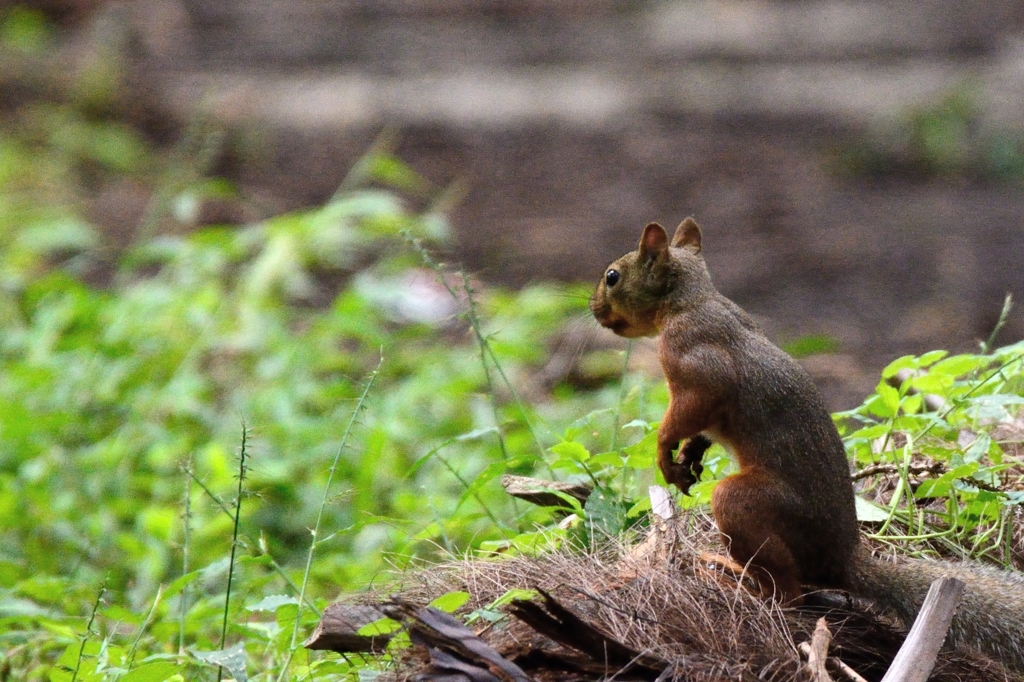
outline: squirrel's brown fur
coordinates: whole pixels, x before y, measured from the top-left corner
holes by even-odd
[[[913,620],[932,580],[949,574],[968,583],[949,636],[954,644],[972,646],[997,656],[1013,669],[1024,670],[1024,580],[1020,574],[964,564],[918,561],[893,566],[873,559],[860,543],[850,473],[842,441],[812,380],[794,360],[770,342],[741,308],[715,290],[701,254],[701,232],[695,221],[687,217],[670,240],[662,226],[652,223],[645,228],[637,249],[609,265],[589,304],[598,322],[624,337],[659,335],[659,354],[670,391],[670,403],[658,432],[658,464],[667,482],[686,492],[701,474],[700,457],[714,439],[735,455],[740,471],[718,483],[712,498],[711,508],[731,557],[755,574],[763,594],[789,604],[802,602],[803,586],[844,589],[872,600],[906,621]]]

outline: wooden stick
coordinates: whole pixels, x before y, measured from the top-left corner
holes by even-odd
[[[964,582],[947,576],[933,582],[908,636],[881,682],[926,682],[934,666],[937,654],[947,634],[952,618],[965,586]]]
[[[837,657],[829,657],[825,663],[833,669],[833,673],[837,673],[842,675],[852,682],[869,682]],[[798,646],[799,651],[806,657],[809,658],[811,654],[811,644],[807,642],[801,642]]]
[[[830,664],[834,665],[837,670],[852,682],[868,682],[865,678],[860,675],[841,660],[837,658],[832,657],[827,660]]]
[[[832,636],[827,625],[826,619],[822,617],[817,622],[810,644],[807,649],[807,663],[813,682],[833,682],[827,671],[825,666],[828,655],[828,649]]]

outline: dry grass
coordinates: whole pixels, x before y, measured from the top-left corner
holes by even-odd
[[[397,592],[406,601],[425,604],[448,591],[463,590],[473,595],[465,610],[485,608],[511,589],[541,589],[615,641],[665,664],[669,670],[658,680],[777,680],[806,679],[806,672],[796,644],[810,639],[816,620],[824,614],[834,635],[831,652],[868,679],[880,679],[906,634],[862,605],[839,597],[819,595],[819,605],[787,610],[755,598],[730,577],[709,568],[702,554],[722,551],[712,521],[700,512],[685,515],[677,524],[635,546],[612,541],[588,550],[565,550],[536,557],[469,558],[402,575],[402,586]],[[557,662],[581,657],[510,616],[486,628],[476,621],[480,636],[498,652],[518,664],[537,680],[655,679],[609,669],[606,677],[560,667]],[[1007,673],[1001,666],[971,654],[943,652],[931,680],[1024,680]],[[406,679],[424,666],[422,656],[410,655],[401,662],[392,679]],[[363,595],[372,602],[382,600],[384,595]]]

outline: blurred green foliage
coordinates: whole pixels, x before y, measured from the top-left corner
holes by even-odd
[[[920,106],[888,121],[876,123],[859,141],[845,146],[838,159],[841,168],[854,174],[868,177],[905,176],[913,178],[958,177],[979,180],[1019,183],[1024,176],[1024,136],[1021,132],[985,122],[968,84],[929,104]]]

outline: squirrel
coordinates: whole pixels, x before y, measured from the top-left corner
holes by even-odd
[[[666,481],[687,494],[702,472],[700,459],[713,441],[722,444],[736,459],[740,471],[717,483],[710,506],[729,556],[757,580],[761,597],[792,605],[803,604],[804,588],[842,590],[870,601],[910,626],[933,580],[947,575],[967,583],[948,636],[951,645],[972,647],[1000,660],[1008,667],[1024,673],[1024,574],[965,563],[919,560],[893,564],[874,558],[860,540],[852,481],[843,442],[812,379],[790,356],[772,343],[742,309],[715,289],[701,253],[701,230],[693,218],[684,219],[669,242],[666,230],[655,222],[646,226],[636,249],[607,267],[590,301],[590,310],[601,325],[626,338],[659,335],[658,350],[671,398],[657,435],[657,464]]]

